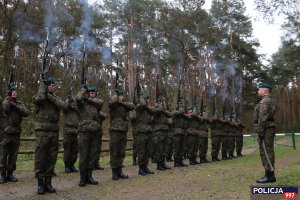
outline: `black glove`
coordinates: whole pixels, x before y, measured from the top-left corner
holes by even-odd
[[[265,139],[263,134],[261,133],[259,133],[258,136],[261,141],[263,141]]]

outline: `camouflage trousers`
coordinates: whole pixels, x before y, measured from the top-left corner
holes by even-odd
[[[235,147],[235,136],[229,136],[228,151],[229,156],[233,156],[234,151]]]
[[[237,154],[241,154],[243,146],[243,136],[236,136],[236,152]]]
[[[96,163],[94,164],[96,164],[100,162],[100,158],[102,147],[102,141],[103,131],[102,129],[99,133],[99,145],[98,152],[96,156]]]
[[[137,133],[136,139],[137,141],[136,143],[137,151],[138,165],[148,165],[149,159],[150,161],[151,154],[152,136],[151,132],[147,132],[149,133]]]
[[[15,170],[16,170],[16,163],[19,150],[20,142],[20,134],[7,134],[3,133],[2,138],[2,142],[0,152],[0,171],[3,172],[7,172],[5,171],[12,172]]]
[[[267,160],[267,156],[268,156],[269,159],[272,166],[275,168],[275,159],[274,146],[275,128],[273,127],[269,127],[264,130],[264,141],[260,140],[258,137],[258,141],[260,153],[262,164],[267,171],[271,171],[271,167]],[[263,141],[264,143],[265,145],[265,150],[264,151],[263,145]],[[266,156],[265,151],[266,150],[267,155]]]
[[[165,161],[165,154],[166,150],[167,138],[168,131],[164,131],[160,130],[161,131],[155,131],[153,134],[153,142],[155,147],[154,151],[156,152],[154,153],[156,162],[161,162]]]
[[[110,130],[109,135],[110,133],[109,151],[110,149],[110,162],[111,168],[117,168],[122,167],[123,162],[125,158],[125,154],[127,142],[127,132],[118,131],[114,131]]]
[[[230,137],[228,136],[222,136],[221,139],[221,147],[222,157],[228,157],[229,149]]]
[[[197,157],[198,143],[197,145],[198,139],[198,135],[187,134],[187,142],[188,154],[188,158],[191,159],[195,159]]]
[[[64,149],[63,160],[66,167],[73,167],[76,162],[78,155],[78,144],[77,133],[64,133],[64,137],[63,144]]]
[[[58,152],[59,140],[59,136],[58,131],[36,131],[36,138],[35,159],[35,177],[38,179],[42,179],[46,177],[50,177],[54,176],[54,169],[56,164]]]
[[[181,162],[183,160],[184,148],[184,141],[185,135],[181,134],[175,134],[173,140],[174,147],[173,145],[174,151],[174,161],[177,162]]]
[[[173,154],[173,137],[175,136],[171,135],[168,135],[167,139],[166,154],[166,158],[172,158]]]
[[[202,158],[206,158],[207,153],[208,149],[208,137],[198,137],[198,141],[199,157]]]
[[[87,132],[80,132],[80,130],[78,134],[79,154],[79,169],[82,173],[83,172],[87,170],[91,170],[94,169],[97,160],[97,156],[99,153],[99,131]]]
[[[136,159],[138,155],[137,139],[137,138],[136,134],[133,134],[133,139],[132,143],[133,153],[132,154],[133,160],[137,160]],[[151,153],[151,148],[150,151]]]
[[[211,146],[212,144],[211,153],[212,157],[218,157],[218,156],[220,149],[221,142],[222,138],[222,136],[216,135],[217,136],[212,136],[211,139]]]

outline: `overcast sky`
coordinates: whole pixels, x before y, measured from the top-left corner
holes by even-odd
[[[246,14],[251,18],[253,29],[253,36],[258,39],[261,45],[262,46],[258,48],[258,53],[261,54],[266,54],[268,59],[273,53],[277,52],[278,49],[281,43],[281,39],[280,39],[282,34],[281,25],[283,23],[283,19],[278,17],[279,18],[275,19],[274,24],[269,24],[264,21],[261,17],[259,19],[259,15],[258,13],[255,9],[254,2],[251,0],[244,0],[246,6],[247,12]],[[204,8],[208,10],[210,9],[212,0],[206,0],[206,4],[205,2]]]

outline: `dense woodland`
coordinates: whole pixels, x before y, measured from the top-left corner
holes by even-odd
[[[245,15],[246,8],[243,0],[213,0],[209,11],[203,9],[204,0],[109,0],[88,2],[87,0],[1,0],[0,5],[0,93],[3,98],[6,94],[9,77],[15,60],[15,82],[17,86],[19,97],[31,109],[31,115],[24,123],[24,132],[31,134],[34,120],[34,107],[31,100],[36,93],[43,63],[49,70],[48,74],[56,78],[56,89],[55,94],[64,99],[71,93],[75,96],[80,87],[82,69],[83,67],[89,84],[98,88],[100,98],[107,102],[114,93],[117,72],[120,78],[119,83],[125,91],[128,101],[136,102],[138,81],[143,91],[149,91],[153,103],[159,93],[170,111],[175,109],[179,91],[185,105],[194,104],[199,112],[203,110],[206,117],[211,117],[217,113],[237,115],[247,127],[247,131],[253,131],[252,118],[253,110],[257,100],[256,93],[256,84],[261,81],[266,81],[272,84],[273,88],[272,92],[276,110],[277,131],[300,131],[300,21],[299,0],[277,0],[254,1],[263,18],[271,23],[277,14],[286,17],[282,26],[286,33],[282,40],[282,45],[278,52],[274,54],[268,64],[264,64],[264,56],[257,53],[259,43],[252,34],[252,26],[249,16]],[[102,110],[108,112],[107,103]],[[49,35],[47,48],[45,48],[47,36]]]

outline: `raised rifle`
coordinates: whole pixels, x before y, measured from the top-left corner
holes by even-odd
[[[156,79],[156,102],[157,102],[161,101],[160,97],[161,95],[159,89],[159,74],[157,74]]]
[[[47,70],[46,68],[47,56],[47,49],[49,41],[49,30],[47,30],[47,35],[45,44],[44,48],[43,59],[43,63],[41,73],[41,79],[44,80],[46,79],[46,74],[49,72],[50,68],[50,64]]]
[[[142,94],[142,90],[139,80],[139,66],[137,67],[136,78],[136,82],[135,93],[133,101],[133,102],[136,106],[139,102],[139,99]]]
[[[14,77],[16,66],[15,67],[17,55],[17,49],[15,49],[14,54],[14,58],[12,63],[9,77],[8,83],[7,87],[8,85],[8,92],[9,94],[10,90],[14,83]]]

